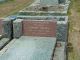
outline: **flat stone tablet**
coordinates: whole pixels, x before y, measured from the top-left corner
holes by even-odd
[[[0,56],[0,60],[51,60],[52,58],[52,54],[53,54],[56,42],[56,38],[48,37],[30,37],[22,36],[22,37],[18,39],[14,39],[16,40],[12,45],[10,48],[8,48],[4,54]]]
[[[22,33],[22,19],[18,19],[14,21],[13,24],[13,36],[14,38],[18,38],[21,37]]]

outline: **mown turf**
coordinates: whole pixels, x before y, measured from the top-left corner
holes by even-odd
[[[30,4],[32,4],[30,3],[34,0],[14,0],[12,1],[8,1],[0,4],[0,17],[5,17],[9,15],[11,15],[17,12]]]
[[[71,43],[72,43],[73,50],[68,53],[68,60],[80,60],[80,55],[79,57],[80,53],[79,54],[80,49],[79,51],[80,45],[77,43],[80,42],[79,39],[80,41],[80,36],[79,32],[80,26],[80,0],[71,0],[71,2],[68,14],[69,16],[69,40],[67,40]],[[74,28],[75,28],[75,29],[74,30]]]

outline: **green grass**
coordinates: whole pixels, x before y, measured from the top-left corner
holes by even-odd
[[[22,9],[26,7],[34,1],[35,0],[22,0],[24,1],[20,0],[11,0],[13,1],[8,1],[2,4],[0,4],[0,17],[4,17],[15,14]],[[8,8],[7,10],[6,8],[7,8]],[[6,10],[5,12],[5,8]],[[21,1],[22,1],[22,2],[21,3]]]
[[[14,10],[13,11],[6,15],[5,16],[5,17],[11,15],[17,14],[18,12],[19,11],[25,7],[29,6],[29,5],[31,2],[27,3],[26,5],[26,3],[22,5],[16,7],[18,8]]]
[[[71,2],[68,13],[69,19],[69,32],[72,33],[73,33],[72,30],[73,32],[73,27],[75,24],[74,25],[75,21],[74,23],[72,19],[74,18],[71,17],[72,13],[71,14],[71,9],[76,11],[79,16],[80,14],[80,0],[71,0]],[[68,60],[80,60],[80,57],[74,47],[72,51],[73,52],[68,52]],[[71,39],[71,36],[70,37]],[[70,42],[70,39],[69,40]],[[72,43],[72,42],[71,41],[71,43]],[[74,44],[74,43],[73,42],[73,44]]]

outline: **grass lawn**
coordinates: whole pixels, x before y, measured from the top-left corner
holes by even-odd
[[[69,24],[70,22],[69,27],[69,40],[68,40],[71,44],[72,42],[73,50],[73,51],[68,53],[68,60],[80,60],[80,49],[79,51],[80,45],[78,44],[80,41],[80,36],[79,32],[80,28],[80,0],[71,0],[70,8],[68,13],[69,17]],[[74,30],[74,28],[75,28],[75,29]]]
[[[25,7],[32,3],[33,0],[13,0],[11,1],[5,2],[0,4],[0,17],[4,17],[14,14]]]

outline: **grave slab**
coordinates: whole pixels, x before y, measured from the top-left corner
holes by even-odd
[[[53,55],[56,42],[56,38],[48,37],[34,37],[26,36],[22,36],[22,37],[18,39],[14,39],[15,41],[6,51],[5,53],[0,56],[0,60],[51,60],[52,59],[52,55]]]

